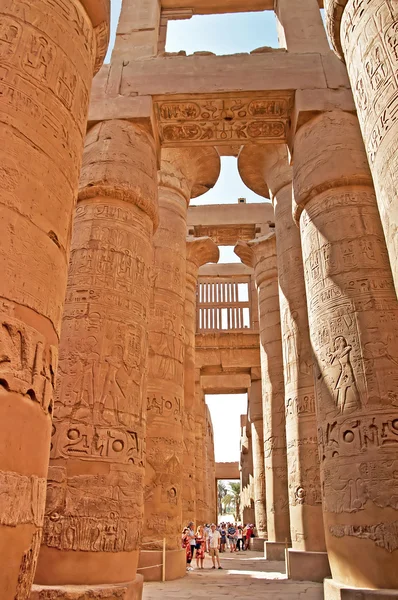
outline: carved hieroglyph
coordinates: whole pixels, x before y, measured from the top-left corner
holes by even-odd
[[[199,452],[203,446],[203,439],[195,439],[200,430],[196,420],[195,391],[195,345],[196,323],[196,296],[198,272],[200,266],[210,262],[217,262],[219,258],[219,250],[213,240],[208,237],[197,238],[190,236],[186,238],[186,281],[185,304],[185,342],[184,375],[184,449],[183,463],[186,483],[183,488],[182,497],[182,517],[183,524],[197,520],[196,502],[203,499],[203,490],[197,489],[196,485],[195,462]]]
[[[204,493],[207,512],[205,516],[205,523],[212,523],[217,521],[216,507],[215,480],[215,464],[214,441],[214,432],[209,408],[206,403],[205,407],[206,411],[206,418],[205,422],[206,428],[205,442],[204,445],[206,454],[205,461],[206,466],[205,471],[206,475]]]
[[[247,243],[238,242],[235,248],[235,252],[245,264],[254,268],[259,301],[259,318],[262,388],[265,474],[268,541],[273,542],[283,542],[290,538],[286,449],[284,394],[283,365],[278,287],[277,264],[275,234],[271,233]]]
[[[24,600],[28,597],[34,574],[43,523],[45,492],[54,386],[57,366],[58,341],[66,284],[72,214],[77,189],[92,77],[96,60],[102,61],[97,49],[95,28],[100,24],[106,37],[109,30],[109,2],[102,0],[103,20],[93,7],[90,16],[78,0],[62,0],[26,2],[22,0],[3,0],[0,7],[0,262],[0,425],[0,545],[2,549],[2,566],[0,570],[0,587],[2,600]]]
[[[182,506],[182,490],[185,485],[183,458],[185,452],[184,443],[184,427],[190,417],[184,418],[184,368],[185,342],[186,238],[186,213],[190,198],[203,193],[216,182],[219,174],[220,160],[215,148],[200,148],[196,149],[164,150],[159,175],[159,198],[160,224],[154,240],[155,253],[151,303],[149,345],[149,372],[147,394],[147,461],[145,479],[144,550],[162,546],[160,540],[166,536],[168,550],[181,550]],[[152,546],[147,543],[157,541]]]
[[[311,341],[315,357],[318,432],[326,541],[333,577],[339,583],[361,587],[398,588],[398,577],[396,568],[397,552],[391,540],[395,534],[398,508],[396,479],[398,434],[398,309],[388,257],[366,156],[355,115],[335,111],[318,116],[303,126],[296,136],[294,148],[294,193],[297,204],[296,215],[300,223]]]
[[[235,96],[223,99],[209,95],[192,98],[176,97],[171,100],[164,98],[157,99],[155,105],[155,113],[157,118],[162,146],[167,147],[205,145],[230,145],[235,143],[244,144],[252,141],[263,143],[278,140],[285,140],[292,101],[291,93],[282,92],[278,94],[264,94],[260,96]]]
[[[265,190],[270,190],[275,212],[275,220],[278,274],[284,373],[289,500],[292,547],[296,550],[325,551],[320,482],[312,352],[309,334],[303,264],[301,246],[300,233],[292,217],[292,168],[288,165],[287,146],[280,144],[261,147],[246,146],[241,152],[239,158],[239,170],[244,182],[257,193],[269,195]]]
[[[396,290],[398,290],[398,204],[396,198],[396,192],[398,185],[398,6],[394,0],[327,0],[326,4],[329,33],[337,52],[344,57],[347,66],[362,132],[373,177],[382,224],[384,229]]]
[[[156,161],[153,139],[140,127],[123,121],[109,121],[92,128],[86,138],[79,198],[75,217],[68,282],[60,348],[59,374],[55,404],[43,543],[37,573],[37,583],[52,585],[65,582],[62,572],[70,573],[70,584],[110,583],[134,579],[143,513],[146,401],[145,394],[148,316],[151,276],[153,230],[157,217]],[[108,571],[102,568],[106,562],[109,566]]]
[[[253,465],[253,487],[255,524],[257,529],[258,537],[265,540],[267,536],[266,486],[265,477],[264,446],[264,430],[263,417],[262,394],[262,384],[261,380],[252,381],[249,393],[249,413],[251,425],[251,433]]]

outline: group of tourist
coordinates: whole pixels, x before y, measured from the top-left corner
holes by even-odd
[[[254,525],[248,524],[244,526],[232,523],[221,523],[218,527],[214,524],[199,525],[195,533],[193,521],[191,522],[183,529],[182,536],[182,546],[186,551],[186,555],[187,571],[193,571],[192,562],[195,558],[197,568],[204,569],[204,564],[205,554],[208,553],[212,560],[212,569],[215,569],[217,564],[218,569],[222,569],[220,562],[219,554],[228,550],[232,553],[238,551],[244,551],[250,549],[250,541],[254,534]]]

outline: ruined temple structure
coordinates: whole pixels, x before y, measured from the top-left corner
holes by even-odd
[[[288,578],[322,582],[325,600],[398,598],[398,25],[398,1],[386,0],[124,0],[110,64],[104,64],[110,33],[110,0],[0,0],[0,600],[141,600],[144,580],[179,579],[185,575],[185,554],[179,542],[183,524],[217,520],[216,481],[224,478],[241,480],[241,520],[257,523],[255,545],[270,560],[286,560]],[[198,15],[267,10],[276,13],[280,48],[261,47],[248,54],[217,56],[205,50],[189,56],[164,51],[168,22]],[[215,463],[213,426],[205,395],[247,392],[249,409],[241,418],[241,463]],[[206,193],[218,180],[222,155],[236,157],[241,179],[265,201],[195,206],[189,201]],[[232,246],[241,262],[218,265],[220,246]]]

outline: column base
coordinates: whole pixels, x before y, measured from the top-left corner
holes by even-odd
[[[29,600],[141,600],[143,589],[143,576],[137,575],[134,581],[125,583],[93,586],[49,586],[33,585]]]
[[[398,600],[398,590],[378,589],[379,590],[364,588],[349,587],[338,583],[330,579],[325,579],[324,584],[324,600]]]
[[[145,582],[150,581],[162,581],[162,557],[163,555],[161,550],[141,550],[138,565],[138,572],[143,575]],[[182,549],[173,551],[166,551],[166,568],[165,577],[166,581],[175,580],[184,577],[186,574],[186,551]]]
[[[326,577],[331,577],[331,573],[329,563],[327,552],[320,552],[302,551],[289,548],[287,550],[286,563],[288,579],[299,581],[323,582]]]
[[[254,551],[264,552],[264,545],[267,539],[256,537],[255,538],[251,538],[250,549]]]
[[[270,561],[285,561],[285,555],[286,543],[274,542],[265,541],[264,548],[264,555],[266,559]]]

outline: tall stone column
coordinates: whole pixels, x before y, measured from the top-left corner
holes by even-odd
[[[216,522],[215,472],[214,434],[212,421],[209,408],[205,404],[206,412],[206,441],[205,445],[206,449],[206,466],[205,473],[206,477],[205,484],[206,502],[207,508],[206,523],[210,523]]]
[[[142,590],[142,578],[136,576],[143,510],[146,402],[145,391],[149,298],[150,293],[153,231],[157,223],[157,189],[155,144],[153,139],[141,126],[123,121],[109,121],[97,125],[87,134],[71,250],[71,257],[60,347],[59,372],[55,405],[43,540],[36,575],[36,584],[56,586],[58,598],[69,598],[68,586],[90,586],[90,598],[102,598],[106,588],[126,599]],[[42,598],[39,587],[34,598]]]
[[[207,509],[204,491],[206,479],[206,468],[204,447],[205,433],[205,411],[206,405],[203,391],[199,382],[195,380],[195,421],[196,425],[195,432],[195,440],[197,451],[195,458],[195,479],[196,501],[195,505],[196,515],[195,521],[197,525],[206,523]]]
[[[251,382],[251,386],[249,392],[249,416],[251,424],[251,432],[253,463],[253,484],[254,506],[255,523],[257,531],[257,537],[253,538],[252,543],[253,550],[264,550],[264,543],[267,538],[267,521],[266,498],[264,448],[264,430],[263,415],[262,392],[262,380],[256,380]]]
[[[0,513],[0,595],[3,600],[25,600],[29,595],[38,556],[44,516],[46,481],[49,455],[53,398],[61,320],[66,286],[72,216],[78,184],[92,78],[104,58],[109,35],[109,0],[94,4],[86,0],[63,2],[3,0],[0,7],[0,140],[0,273],[0,488],[1,492]]]
[[[398,184],[398,122],[397,118],[398,106],[398,6],[395,0],[326,0],[325,4],[328,32],[336,53],[345,60],[356,106],[360,125],[373,178],[381,220],[386,240],[396,290],[398,293],[398,205],[396,195]]]
[[[196,238],[190,235],[186,239],[186,282],[185,305],[185,341],[184,374],[184,455],[183,460],[185,479],[188,483],[183,488],[182,496],[183,510],[183,524],[198,521],[198,506],[196,501],[203,498],[203,492],[197,484],[198,469],[203,471],[203,466],[197,465],[198,455],[203,444],[203,439],[199,435],[199,425],[196,418],[197,411],[195,389],[195,340],[197,319],[196,314],[196,303],[197,283],[199,267],[210,262],[217,262],[219,258],[219,249],[210,237]],[[201,479],[203,486],[203,475]]]
[[[149,351],[147,453],[145,485],[144,542],[141,566],[147,566],[147,561],[153,558],[159,563],[156,553],[163,545],[157,541],[165,537],[167,546],[166,577],[172,579],[185,575],[185,554],[181,546],[183,488],[186,484],[183,461],[184,451],[184,372],[185,336],[186,250],[186,214],[190,198],[201,195],[214,185],[219,175],[220,159],[216,150],[210,146],[190,149],[164,150],[159,175],[159,200],[160,222],[154,241],[155,254],[149,340]],[[153,576],[147,571],[145,578]],[[159,569],[154,578],[161,574]]]
[[[245,524],[255,522],[253,492],[253,459],[252,444],[251,423],[248,414],[240,416],[241,424],[240,455],[240,481],[241,485],[240,506],[241,521]]]
[[[357,597],[358,588],[398,588],[397,560],[398,556],[397,532],[398,512],[396,480],[398,432],[398,306],[371,177],[356,117],[348,113],[336,111],[319,115],[300,128],[294,140],[294,197],[297,204],[295,215],[300,224],[311,342],[315,362],[318,433],[321,464],[321,482],[326,542],[333,578],[324,582],[326,599],[340,597],[341,585],[350,587],[344,591],[344,598]]]
[[[245,264],[254,268],[259,300],[259,320],[262,387],[262,402],[267,520],[268,540],[265,544],[266,558],[270,560],[283,560],[286,543],[290,541],[286,445],[282,346],[278,288],[277,264],[275,234],[271,233],[248,242],[238,242],[235,248],[235,252]]]
[[[292,547],[289,551],[288,576],[293,579],[321,581],[330,574],[325,543],[320,484],[320,469],[319,465],[312,350],[309,334],[304,273],[300,234],[292,215],[292,184],[293,168],[288,164],[287,146],[278,144],[254,148],[248,146],[243,149],[239,158],[239,168],[243,181],[257,193],[266,197],[271,196],[275,212],[275,221],[281,325],[284,371],[287,452],[290,523]]]

